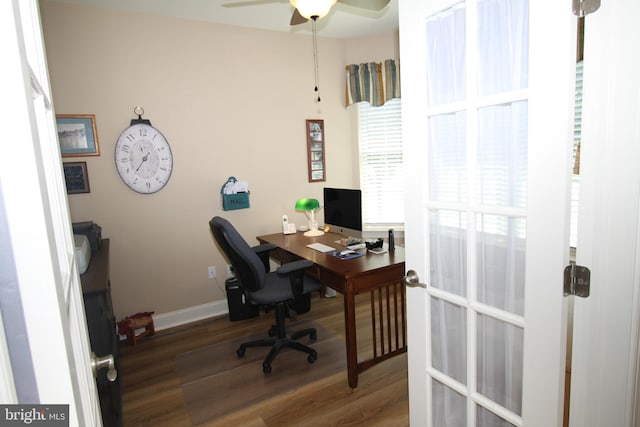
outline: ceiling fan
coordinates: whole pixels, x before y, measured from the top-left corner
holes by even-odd
[[[339,3],[358,8],[375,11],[383,9],[391,0],[289,0],[294,9],[289,25],[297,25],[305,23],[310,19],[317,20],[327,15],[335,3]],[[225,7],[235,7],[248,6],[280,2],[284,0],[247,0],[231,3],[226,3],[222,5]]]

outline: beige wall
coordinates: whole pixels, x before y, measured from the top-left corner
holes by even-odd
[[[208,220],[216,214],[230,219],[252,245],[256,235],[279,231],[281,214],[287,214],[293,222],[304,223],[304,216],[293,209],[297,197],[322,197],[323,186],[355,187],[358,181],[354,113],[344,107],[344,68],[347,63],[369,60],[356,57],[366,50],[376,60],[397,57],[397,34],[350,41],[318,38],[322,103],[314,103],[313,59],[311,37],[139,14],[119,12],[43,0],[41,11],[56,113],[96,114],[101,156],[67,159],[86,161],[92,193],[68,196],[73,221],[92,220],[102,226],[103,236],[111,239],[111,279],[114,308],[118,319],[140,311],[172,312],[225,299],[224,290],[226,263],[209,235]],[[153,195],[141,195],[125,187],[114,166],[114,143],[133,117],[133,108],[139,105],[145,108],[145,117],[167,137],[174,155],[174,170],[167,187]],[[307,183],[305,118],[324,119],[326,132],[327,183]],[[222,211],[219,190],[229,176],[249,181],[251,209]],[[207,278],[207,266],[217,266],[217,281]]]

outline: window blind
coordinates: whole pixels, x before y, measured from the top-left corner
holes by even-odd
[[[384,230],[390,228],[397,228],[402,229],[404,225],[404,191],[401,110],[401,102],[398,98],[387,101],[383,106],[372,107],[366,102],[358,103],[359,140],[360,162],[360,179],[362,194],[363,225],[364,230]]]
[[[576,65],[575,107],[574,116],[573,162],[574,160],[571,194],[570,239],[570,245],[573,249],[577,247],[577,230],[580,180],[579,174],[580,166],[581,123],[582,107],[583,71],[583,61],[579,61]]]

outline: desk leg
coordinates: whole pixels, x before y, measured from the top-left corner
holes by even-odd
[[[344,301],[345,325],[346,352],[347,360],[348,382],[352,389],[356,388],[358,384],[357,349],[356,330],[355,296],[355,295],[351,286],[345,286]]]

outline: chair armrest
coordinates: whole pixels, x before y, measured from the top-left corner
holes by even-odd
[[[290,262],[282,265],[276,270],[278,274],[283,275],[288,275],[294,272],[300,271],[308,268],[314,265],[310,260],[298,260],[296,261]]]
[[[265,252],[268,252],[277,248],[278,247],[277,245],[265,243],[265,244],[258,245],[251,248],[253,249],[256,254],[260,255]]]
[[[263,244],[255,246],[251,248],[258,256],[261,260],[265,268],[266,272],[270,272],[269,253],[270,251],[276,249],[277,245],[270,244],[266,243],[268,244]]]

